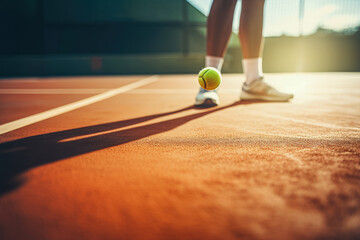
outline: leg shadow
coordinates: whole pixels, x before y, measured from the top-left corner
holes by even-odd
[[[192,106],[170,112],[126,120],[90,126],[51,133],[34,136],[0,144],[0,196],[21,186],[24,181],[19,178],[20,174],[35,167],[87,153],[119,145],[169,131],[186,123],[209,114],[239,105],[255,103],[257,102],[236,102],[230,105],[215,108],[190,115],[134,128],[116,131],[116,129],[125,127],[161,117],[196,108]]]

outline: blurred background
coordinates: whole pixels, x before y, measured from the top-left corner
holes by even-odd
[[[206,20],[213,0],[53,0],[6,0],[1,2],[0,15],[0,77],[23,76],[76,75],[191,73],[197,73],[204,63],[206,36]],[[264,72],[297,72],[360,71],[360,0],[266,0],[265,11],[264,34],[266,38],[264,53]],[[233,35],[230,40],[224,64],[223,71],[237,73],[242,72],[241,61],[241,47],[237,35],[241,5],[239,0],[236,10],[233,26]]]

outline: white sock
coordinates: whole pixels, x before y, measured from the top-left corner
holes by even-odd
[[[262,58],[248,58],[242,60],[243,70],[245,75],[246,83],[248,86],[250,84],[254,81],[258,79],[263,76],[262,65]]]
[[[222,57],[210,56],[207,55],[205,58],[205,67],[211,67],[216,68],[220,73],[221,71],[224,60]]]

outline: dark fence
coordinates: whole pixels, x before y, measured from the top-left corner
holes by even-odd
[[[205,53],[206,23],[206,16],[186,0],[50,0],[6,0],[1,3],[0,12],[0,76],[96,74],[136,74],[159,73],[188,73],[195,72],[202,67]],[[360,71],[359,28],[338,32],[320,27],[318,30],[304,36],[297,37],[285,35],[267,38],[264,53],[264,71],[273,72],[300,71]],[[271,5],[268,0],[266,11],[287,11],[286,8],[296,8],[299,33],[303,36],[305,19],[311,17],[305,0],[294,0],[295,4],[285,7],[278,1]],[[235,33],[226,56],[224,72],[241,72],[241,49]],[[331,4],[336,3],[356,8],[358,3],[350,0],[327,0]]]

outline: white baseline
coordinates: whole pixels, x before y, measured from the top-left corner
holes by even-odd
[[[105,92],[82,100],[78,101],[62,106],[49,110],[33,115],[20,119],[7,123],[0,125],[0,134],[2,134],[24,127],[32,124],[38,122],[48,119],[79,108],[101,101],[110,98],[114,96],[134,89],[148,84],[154,82],[158,80],[158,76],[154,75],[155,76],[148,77],[133,83],[114,89]]]

